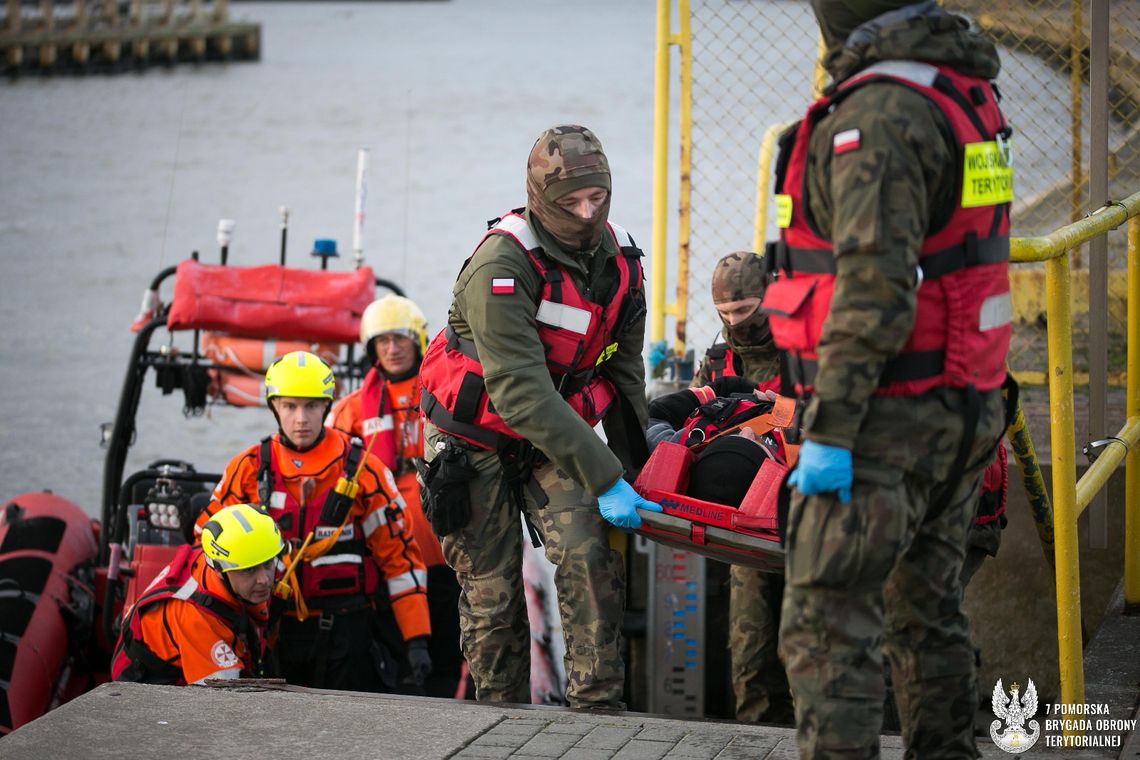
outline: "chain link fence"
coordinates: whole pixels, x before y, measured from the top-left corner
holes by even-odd
[[[689,0],[692,38],[691,222],[687,320],[682,338],[699,358],[721,327],[709,298],[712,265],[727,252],[753,249],[758,157],[761,139],[768,128],[800,118],[810,98],[818,49],[818,29],[808,2],[801,0]],[[1004,67],[998,79],[1006,115],[1014,129],[1016,197],[1013,212],[1013,235],[1041,236],[1086,214],[1090,110],[1088,74],[1090,40],[1087,1],[1055,0],[945,0],[946,8],[965,14],[998,45]],[[1110,0],[1109,144],[1110,197],[1124,197],[1140,188],[1140,4],[1132,0]],[[1009,362],[1015,371],[1041,373],[1046,368],[1043,279],[1026,272],[1015,290],[1018,318]],[[1109,238],[1110,289],[1109,318],[1109,372],[1118,373],[1124,370],[1124,298],[1125,241],[1122,232]],[[1081,349],[1087,342],[1087,280],[1080,271],[1087,266],[1087,254],[1074,257],[1076,372],[1088,369]],[[1070,78],[1073,62],[1079,62],[1082,86],[1075,97]],[[764,240],[775,237],[774,209],[769,208]],[[1014,271],[1033,269],[1019,264]]]

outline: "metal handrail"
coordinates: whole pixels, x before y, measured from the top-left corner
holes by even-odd
[[[1071,704],[1085,702],[1077,519],[1092,499],[1105,485],[1122,461],[1126,465],[1124,570],[1125,601],[1129,604],[1140,603],[1140,409],[1140,303],[1140,192],[1121,201],[1109,203],[1087,217],[1040,237],[1011,240],[1011,260],[1015,262],[1045,262],[1047,331],[1049,366],[1050,419],[1054,522],[1056,595],[1061,702]],[[1078,246],[1125,224],[1129,223],[1127,273],[1127,348],[1126,421],[1113,442],[1077,482],[1072,357],[1072,322],[1070,252]]]
[[[1140,191],[1120,201],[1107,204],[1085,218],[1064,226],[1045,236],[1026,238],[1012,238],[1011,243],[1011,261],[1015,263],[1040,262],[1058,257],[1099,235],[1119,227],[1129,219],[1140,214]]]

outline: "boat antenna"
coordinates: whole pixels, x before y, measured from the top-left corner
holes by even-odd
[[[167,242],[173,199],[176,178],[180,155],[180,151],[184,122],[185,110],[187,99],[187,86],[183,82],[179,118],[174,157],[168,191],[168,201],[164,223],[160,254],[159,268],[161,269],[165,259],[165,250]]]
[[[365,217],[365,208],[367,192],[367,174],[369,151],[367,147],[361,147],[358,152],[354,212],[353,235],[353,255],[355,268],[359,269],[363,264],[364,259],[363,246],[363,232]]]
[[[217,229],[216,238],[217,242],[220,247],[220,261],[221,265],[226,266],[228,259],[229,247],[233,237],[233,232],[235,228],[235,221],[231,219],[223,219],[219,220]]]
[[[284,266],[286,261],[286,250],[288,223],[290,212],[286,206],[280,206],[279,211],[281,218],[280,260],[281,266]]]

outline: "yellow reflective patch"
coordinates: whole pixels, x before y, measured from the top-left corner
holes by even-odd
[[[595,366],[599,365],[613,356],[616,352],[618,348],[618,343],[614,342],[603,349],[598,358]]]
[[[1013,172],[1008,153],[1004,152],[996,141],[965,144],[963,177],[962,208],[969,208],[1012,202],[1013,197]]]
[[[781,229],[785,229],[790,226],[792,219],[793,204],[791,196],[786,194],[777,194],[775,197],[777,214],[776,218],[777,226]]]

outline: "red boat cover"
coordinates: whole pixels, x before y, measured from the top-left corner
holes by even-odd
[[[373,271],[368,266],[349,272],[305,270],[274,265],[251,267],[208,265],[189,259],[178,264],[172,303],[168,314],[167,327],[171,330],[210,329],[248,337],[353,343],[359,338],[359,317],[376,296]]]

